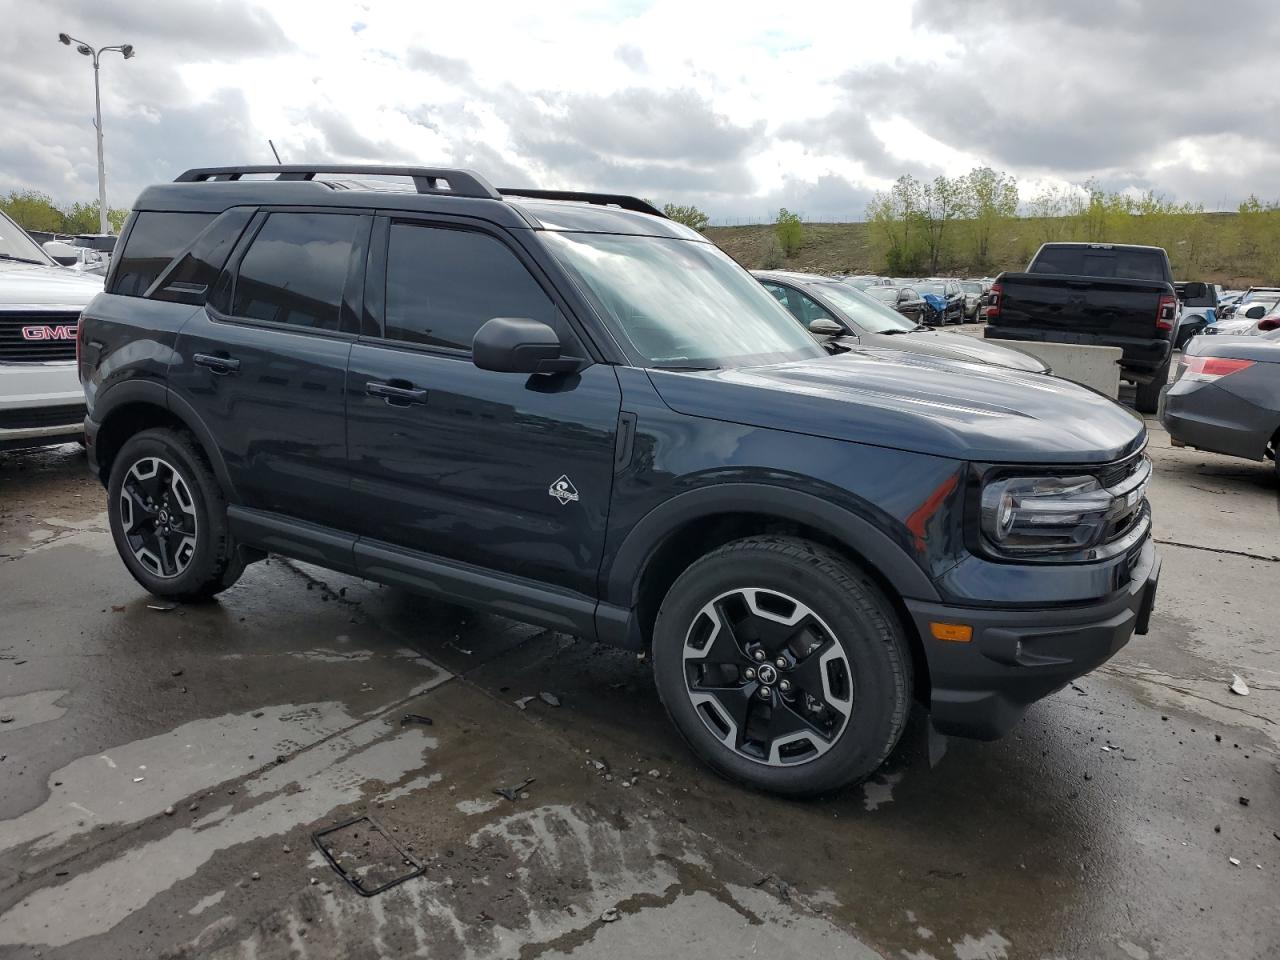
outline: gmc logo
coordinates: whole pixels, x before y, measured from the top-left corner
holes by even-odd
[[[21,329],[22,336],[25,340],[38,341],[63,340],[75,340],[78,326],[73,324],[65,325],[51,326],[47,325],[31,326],[26,326]]]

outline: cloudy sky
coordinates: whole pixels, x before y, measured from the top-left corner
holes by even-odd
[[[864,0],[708,3],[697,0],[559,0],[510,3],[377,0],[0,0],[0,192],[34,187],[63,202],[97,196],[89,60],[56,43],[60,30],[96,45],[133,43],[135,59],[105,54],[102,71],[109,204],[127,207],[141,187],[193,166],[272,161],[267,138],[273,138],[285,162],[385,161],[472,166],[498,185],[601,189],[699,205],[717,221],[760,217],[784,204],[814,219],[861,219],[870,195],[904,172],[933,177],[987,164],[1017,175],[1025,199],[1044,186],[1096,179],[1112,189],[1150,189],[1214,209],[1232,208],[1249,193],[1280,197],[1275,54],[1280,48],[1280,4],[1267,0]]]

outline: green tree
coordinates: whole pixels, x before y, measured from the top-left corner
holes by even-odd
[[[876,194],[866,212],[872,228],[873,240],[890,273],[896,275],[918,273],[924,254],[924,237],[925,231],[923,207],[922,185],[910,175],[904,175],[897,180],[889,191]]]
[[[709,216],[694,205],[678,205],[669,202],[663,206],[663,213],[670,219],[678,222],[698,231],[704,230],[709,224]]]
[[[991,261],[991,247],[993,236],[1008,226],[1017,214],[1018,202],[1017,182],[1014,177],[986,166],[975,168],[960,181],[961,202],[964,215],[969,221],[972,244],[971,254],[974,265],[981,267],[989,266]]]
[[[944,242],[949,234],[948,226],[960,217],[963,211],[963,194],[960,182],[943,176],[939,176],[922,187],[922,210],[925,228],[925,245],[930,274],[937,274],[944,250]]]
[[[63,213],[55,205],[49,196],[35,191],[11,191],[8,195],[0,198],[0,209],[24,229],[52,232],[62,231],[64,218]]]
[[[803,242],[804,231],[803,224],[799,215],[781,207],[775,221],[775,232],[779,245],[786,256],[791,256],[798,252]]]

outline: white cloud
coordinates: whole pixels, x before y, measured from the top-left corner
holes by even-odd
[[[1059,3],[1042,0],[960,0],[690,3],[686,0],[470,4],[337,0],[141,0],[124,5],[78,1],[58,6],[0,0],[0,85],[0,190],[35,187],[67,202],[97,194],[88,62],[55,41],[61,29],[97,44],[133,42],[137,59],[103,61],[109,202],[126,206],[142,186],[192,165],[270,161],[269,136],[288,160],[466,163],[500,183],[631,191],[657,199],[696,203],[716,217],[758,216],[784,201],[811,217],[859,215],[866,197],[904,171],[929,176],[989,163],[1032,183],[1065,183],[1095,176],[1112,186],[1157,189],[1215,207],[1270,188],[1277,170],[1270,127],[1259,110],[1277,99],[1248,51],[1274,48],[1280,13],[1264,0],[1229,0],[1249,22],[1222,15],[1206,32],[1191,0]]]

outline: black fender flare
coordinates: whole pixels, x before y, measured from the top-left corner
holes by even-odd
[[[766,484],[732,483],[703,487],[680,494],[660,504],[638,521],[621,543],[608,570],[604,593],[605,602],[627,609],[634,608],[640,578],[653,554],[668,537],[691,522],[720,514],[751,513],[799,523],[826,531],[866,561],[901,597],[938,602],[940,598],[931,580],[903,547],[873,523],[838,504],[807,493]]]
[[[115,383],[95,397],[91,416],[100,428],[118,409],[136,404],[146,404],[163,409],[178,419],[197,438],[229,503],[238,502],[224,459],[213,435],[197,412],[188,402],[162,383],[149,380],[134,379]]]

